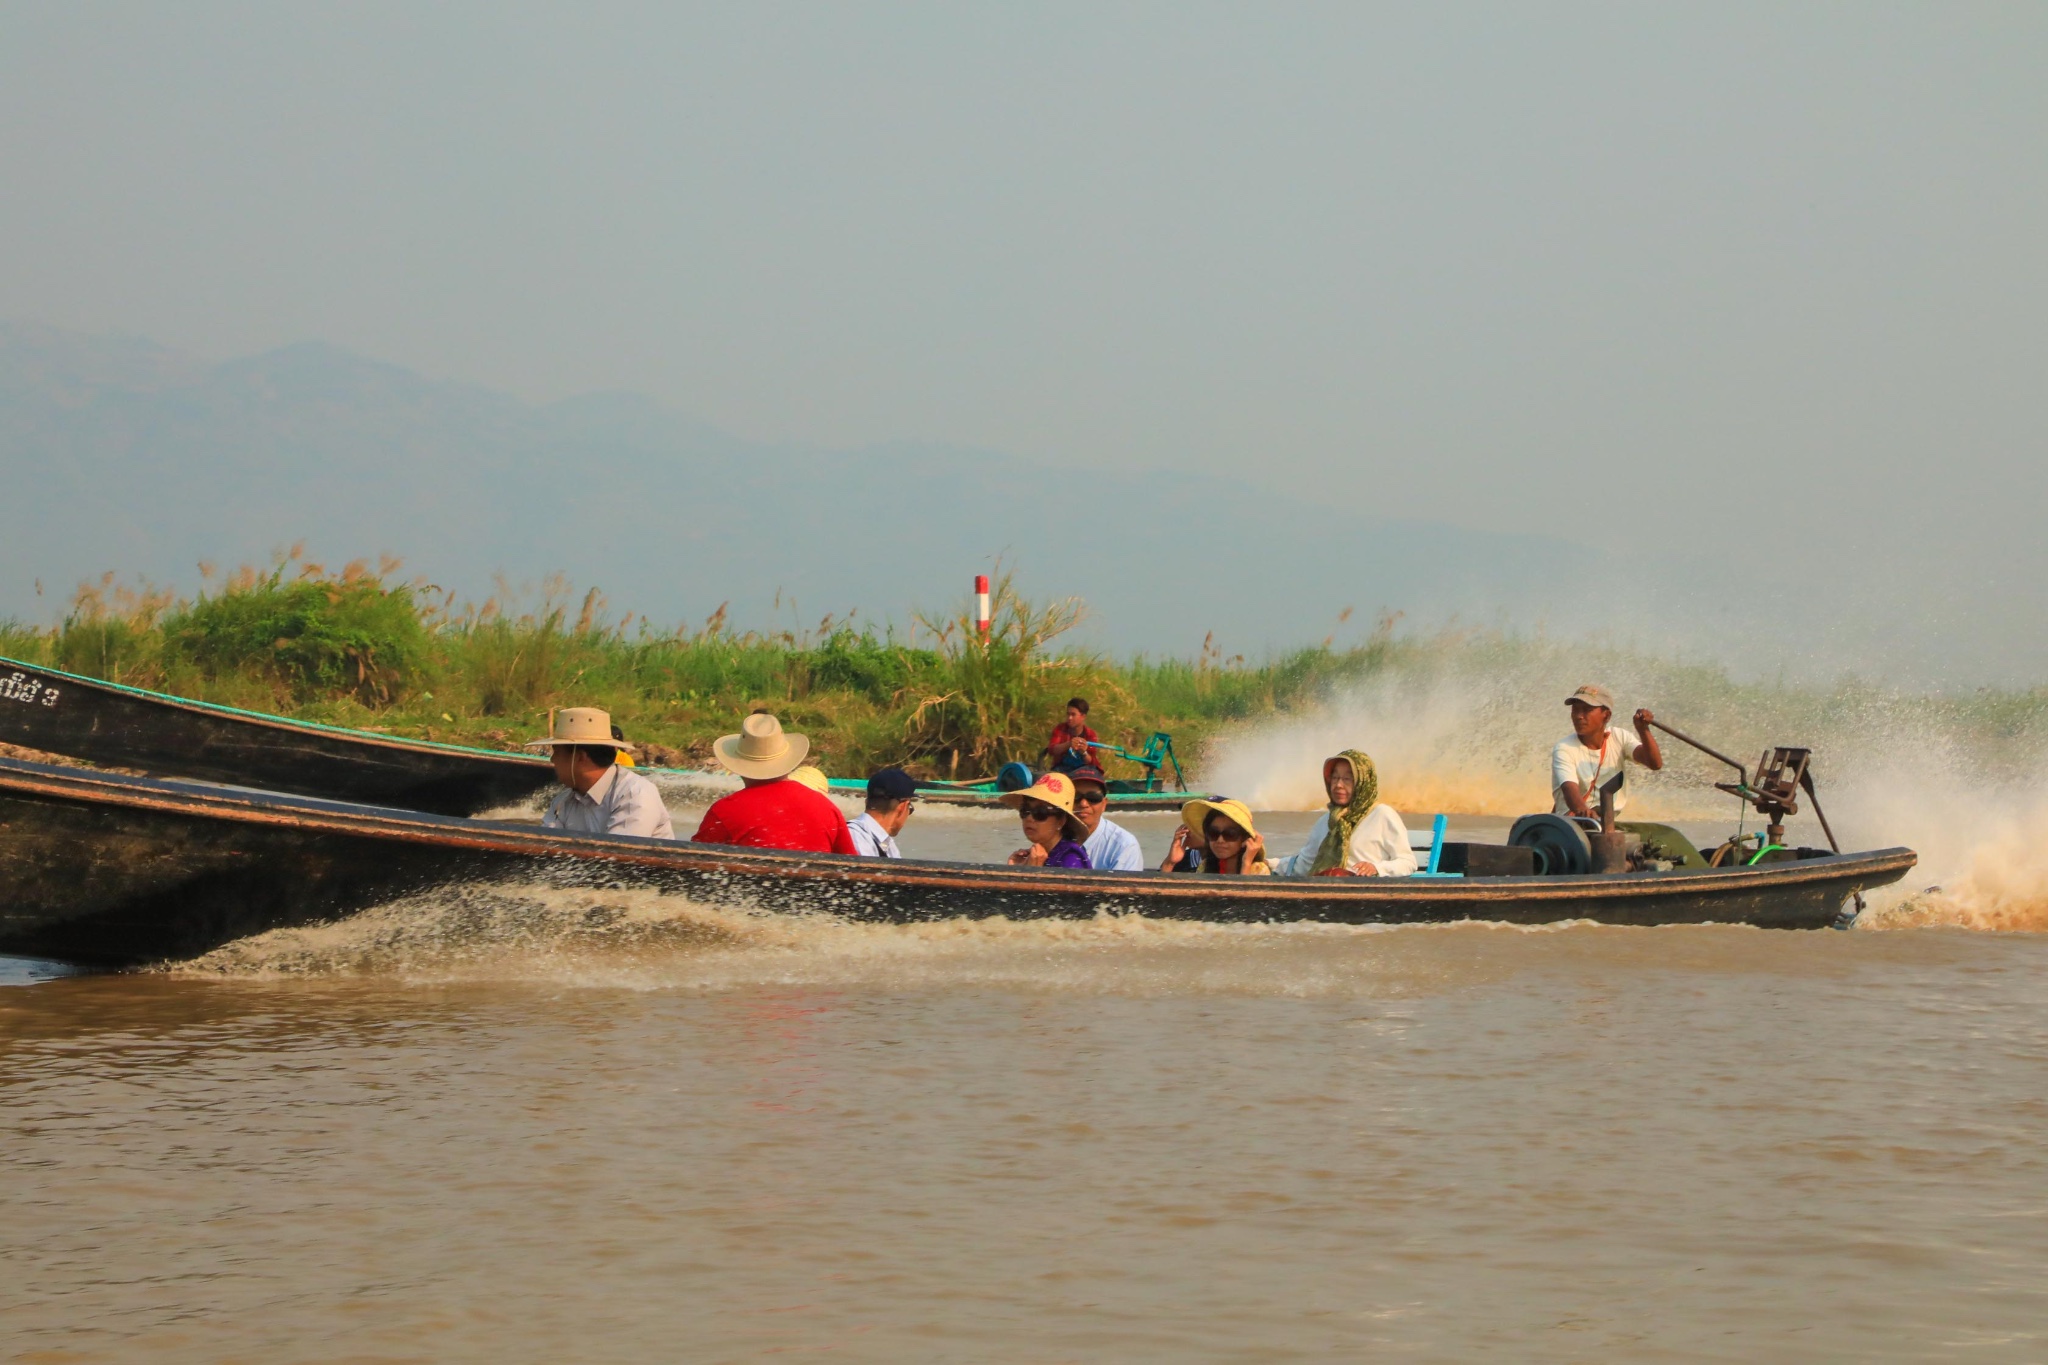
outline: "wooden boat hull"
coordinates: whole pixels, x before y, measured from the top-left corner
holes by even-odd
[[[453,815],[472,815],[532,796],[554,781],[551,765],[542,757],[462,748],[310,724],[169,696],[0,659],[0,742],[111,767],[140,768],[159,775],[230,783],[267,790]]]
[[[1903,848],[1755,868],[1587,877],[1455,879],[1244,879],[1055,870],[786,853],[644,839],[568,835],[518,823],[475,821],[0,760],[0,951],[116,967],[193,954],[252,932],[343,916],[401,894],[456,882],[487,880],[654,888],[720,904],[890,922],[993,916],[1086,918],[1104,912],[1226,922],[1414,923],[1471,919],[1531,924],[1579,919],[1629,925],[1729,922],[1788,928],[1824,928],[1853,893],[1899,880],[1917,860]]]

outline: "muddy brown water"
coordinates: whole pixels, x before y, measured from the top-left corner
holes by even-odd
[[[769,918],[655,897],[511,887],[416,897],[337,926],[252,939],[162,973],[47,979],[0,993],[0,1340],[7,1358],[50,1361],[751,1360],[783,1355],[868,1360],[2043,1360],[2048,1349],[2048,939],[1950,930],[1789,934],[1737,929],[1207,927],[1119,922],[878,928]],[[1010,825],[982,814],[919,815],[911,851],[981,857],[1014,844]],[[1156,854],[1165,819],[1132,819]]]

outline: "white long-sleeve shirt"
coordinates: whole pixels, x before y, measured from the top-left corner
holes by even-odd
[[[1408,832],[1398,812],[1384,804],[1375,804],[1356,826],[1351,836],[1347,866],[1362,861],[1371,862],[1382,876],[1406,876],[1418,871],[1418,862],[1409,842]],[[1311,830],[1302,849],[1289,857],[1270,859],[1274,874],[1284,876],[1307,876],[1330,829],[1330,817],[1327,809]]]
[[[848,823],[848,830],[860,855],[870,857],[899,858],[903,856],[894,838],[869,813],[865,813]]]
[[[665,839],[674,839],[672,821],[653,782],[630,770],[614,765],[585,794],[564,788],[550,804],[542,820],[543,827],[581,833],[618,834]]]
[[[1137,837],[1105,816],[1084,843],[1092,869],[1134,872],[1146,870],[1146,861]]]

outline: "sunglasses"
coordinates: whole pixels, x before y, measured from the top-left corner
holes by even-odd
[[[1206,826],[1205,833],[1209,842],[1243,842],[1248,837],[1244,831],[1233,824],[1226,827],[1214,825]]]
[[[1093,804],[1101,804],[1107,801],[1107,792],[1100,790],[1086,790],[1077,786],[1074,795],[1075,799],[1078,803]]]
[[[1065,813],[1054,807],[1041,803],[1020,804],[1019,812],[1022,819],[1037,821],[1064,821]]]

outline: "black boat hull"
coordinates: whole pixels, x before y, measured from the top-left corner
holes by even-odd
[[[535,756],[464,749],[310,725],[133,689],[9,660],[0,660],[0,742],[109,767],[142,769],[159,775],[228,783],[274,791],[452,815],[473,815],[530,797],[554,781],[550,763]]]
[[[1471,919],[1529,924],[1584,919],[1627,925],[1727,922],[1786,928],[1824,928],[1853,893],[1899,880],[1916,857],[1903,848],[1743,869],[1578,877],[1458,879],[1277,879],[1118,874],[784,853],[667,841],[567,835],[521,824],[464,820],[0,760],[0,951],[123,967],[193,954],[252,932],[344,916],[401,894],[455,882],[486,880],[651,888],[722,904],[892,923],[966,917],[1085,918],[1103,912],[1226,922],[1312,921],[1391,924]]]

